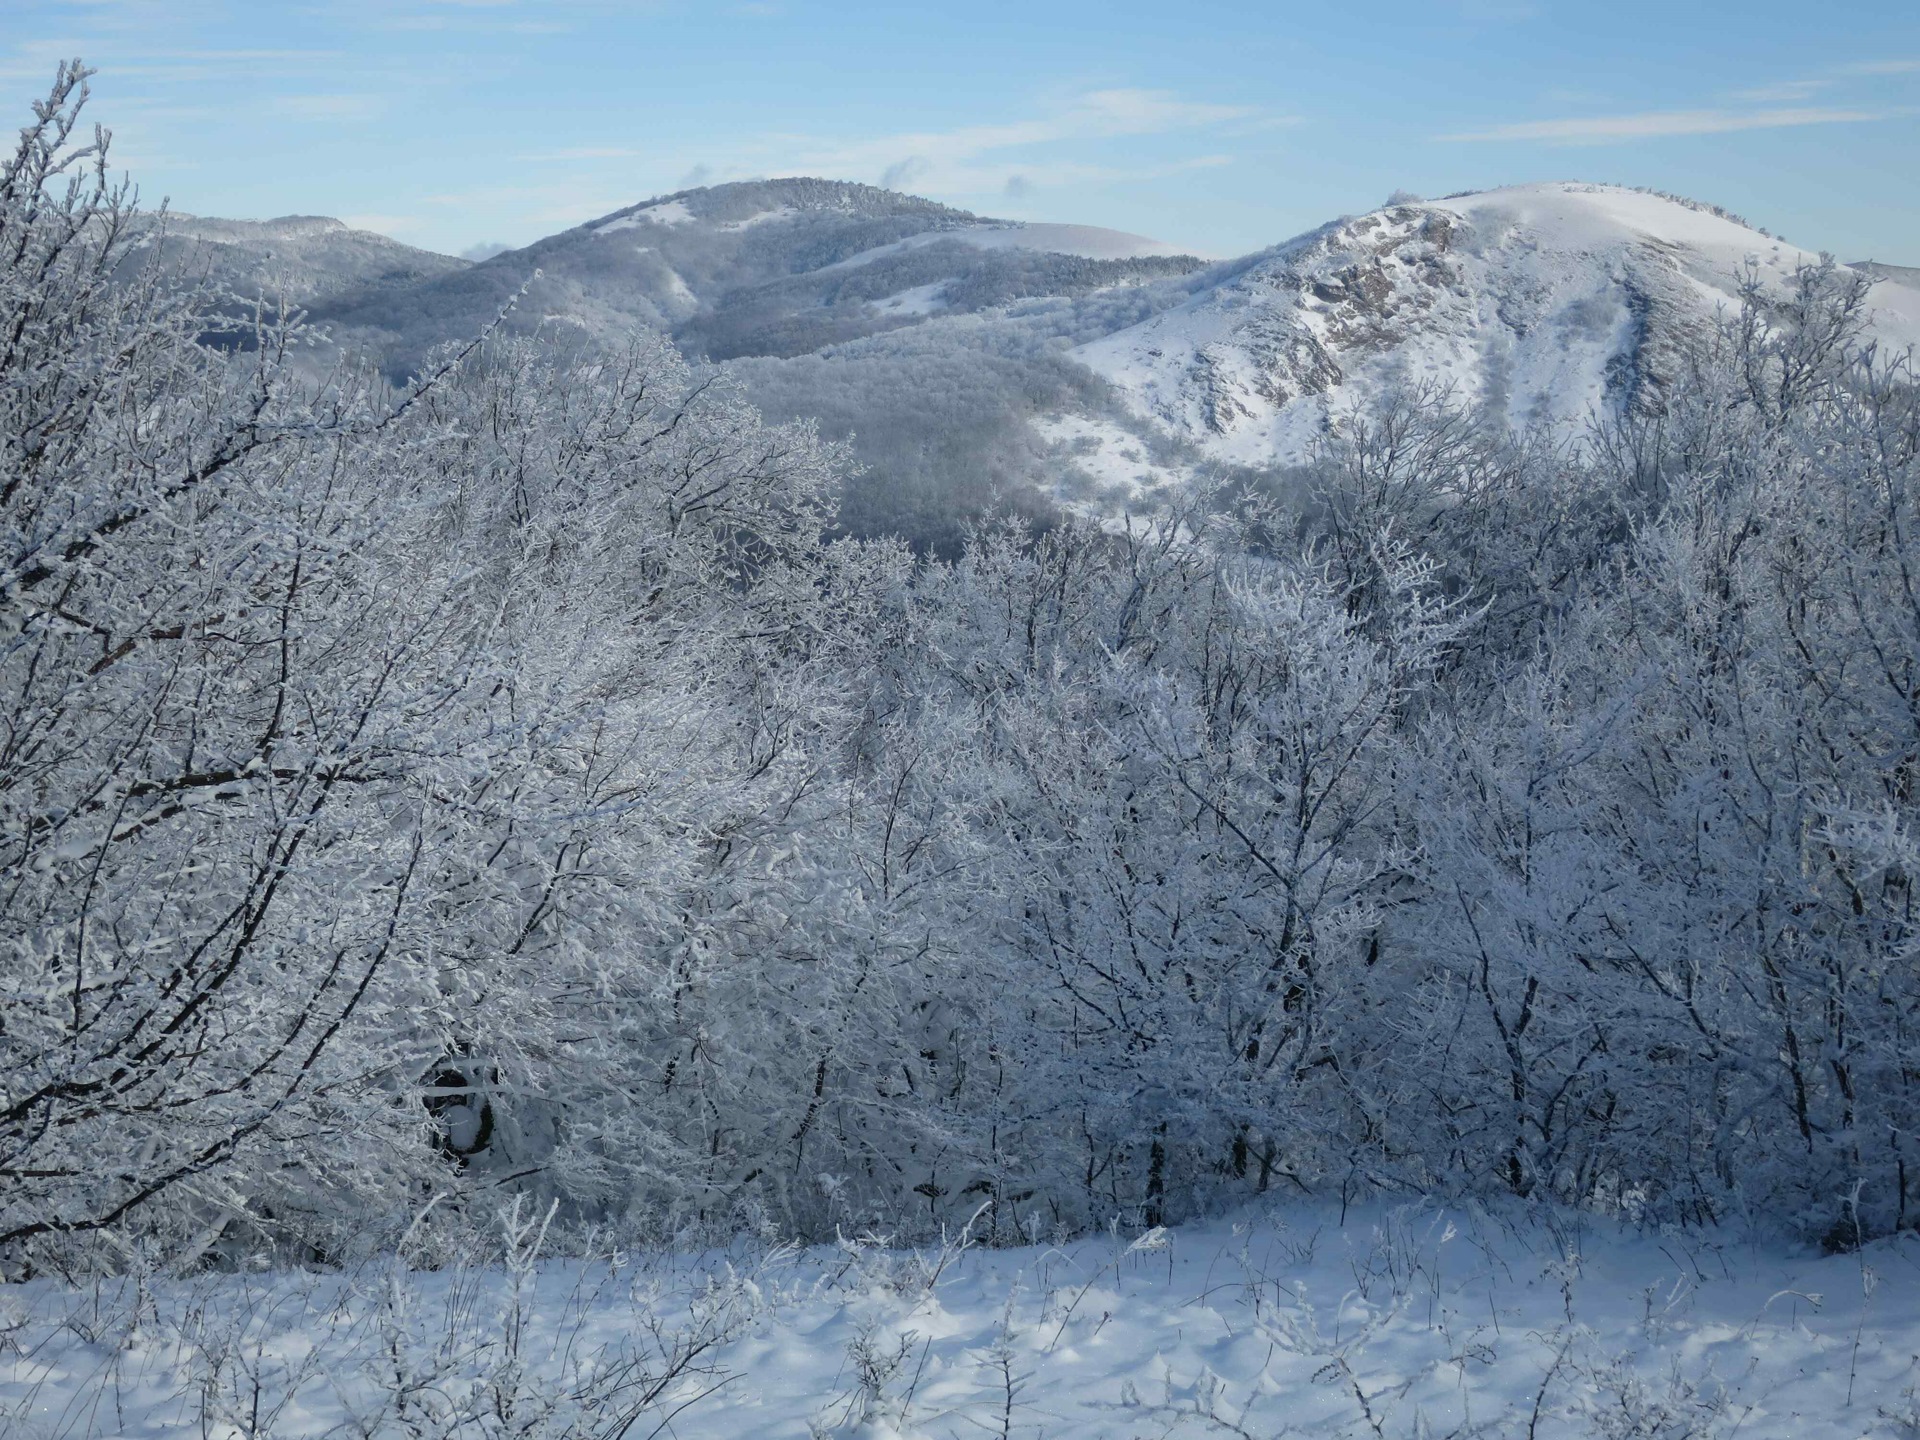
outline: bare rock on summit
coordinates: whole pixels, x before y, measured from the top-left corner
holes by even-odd
[[[1574,423],[1611,411],[1658,409],[1689,343],[1737,303],[1737,273],[1750,262],[1773,284],[1819,258],[1711,207],[1621,187],[1555,183],[1512,187],[1429,202],[1405,202],[1332,224],[1228,268],[1184,302],[1074,352],[1115,386],[1134,414],[1230,463],[1262,465],[1297,461],[1341,414],[1393,384],[1433,384],[1520,422]],[[1899,347],[1920,340],[1920,294],[1889,267],[1869,267],[1874,334]]]

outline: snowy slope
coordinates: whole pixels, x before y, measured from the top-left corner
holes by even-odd
[[[1707,207],[1617,187],[1555,183],[1511,187],[1430,202],[1403,203],[1327,226],[1233,267],[1184,305],[1079,348],[1075,354],[1117,386],[1133,410],[1223,458],[1250,464],[1298,458],[1330,416],[1393,383],[1432,383],[1500,409],[1516,422],[1577,421],[1609,407],[1653,403],[1670,380],[1679,347],[1734,301],[1736,270],[1751,260],[1772,283],[1819,258]],[[1882,278],[1869,296],[1878,336],[1897,348],[1920,342],[1920,292]]]
[[[1439,384],[1521,422],[1577,422],[1615,407],[1657,404],[1686,345],[1734,300],[1734,271],[1751,256],[1774,281],[1816,257],[1705,206],[1625,189],[1561,182],[1387,206],[1242,259],[1212,265],[1143,237],[1087,226],[999,221],[876,187],[803,178],[737,183],[654,197],[476,265],[375,247],[325,221],[313,237],[267,234],[274,266],[312,252],[317,273],[296,296],[342,348],[370,352],[396,380],[412,373],[436,346],[472,337],[513,301],[508,331],[538,330],[584,346],[619,344],[639,329],[667,333],[693,361],[731,364],[753,402],[780,419],[817,417],[832,438],[850,439],[866,475],[849,483],[848,523],[928,539],[991,489],[1107,516],[1147,503],[1213,462],[1262,465],[1299,460],[1333,416],[1399,382]],[[1920,273],[1866,264],[1878,336],[1898,348],[1920,339]],[[248,284],[264,271],[257,243],[234,263]],[[222,224],[258,243],[262,227],[195,221],[211,242]]]
[[[987,219],[913,196],[852,183],[796,178],[728,184],[655,197],[453,274],[436,276],[370,303],[356,297],[314,311],[348,343],[378,353],[393,374],[407,373],[432,346],[477,333],[526,285],[507,328],[565,325],[583,337],[615,341],[638,327],[666,331],[695,359],[797,355],[948,314],[973,313],[1025,297],[1073,295],[1131,279],[1187,273],[1202,263],[1148,238],[1086,226],[1021,224]]]
[[[802,1254],[635,1258],[623,1269],[561,1261],[506,1273],[463,1268],[226,1275],[71,1292],[47,1282],[0,1289],[0,1432],[24,1437],[317,1436],[673,1436],[683,1440],[938,1440],[977,1435],[1023,1440],[1199,1440],[1203,1437],[1666,1437],[1670,1440],[1836,1440],[1913,1435],[1920,1420],[1920,1248],[1911,1237],[1824,1259],[1692,1233],[1634,1234],[1565,1214],[1298,1206],[1244,1222],[1009,1249],[904,1253],[855,1242]],[[688,1363],[661,1383],[675,1353]]]
[[[957,228],[923,232],[894,243],[860,253],[825,269],[846,269],[950,239],[979,250],[1019,250],[1100,260],[1115,260],[1180,256],[1186,253],[1171,244],[1124,232],[1098,227],[1060,224],[983,221]]]
[[[245,300],[260,296],[304,306],[349,294],[366,301],[470,268],[468,261],[408,246],[383,235],[353,228],[338,219],[318,216],[286,216],[264,221],[231,220],[167,213],[144,238],[136,253],[144,258],[155,257],[230,290]]]

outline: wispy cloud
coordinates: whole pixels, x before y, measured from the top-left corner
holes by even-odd
[[[90,34],[18,43],[0,62],[0,81],[51,79],[55,63],[79,54],[100,74],[96,83],[114,88],[116,115],[130,89],[152,92],[171,86],[199,87],[241,78],[268,81],[294,76],[310,85],[316,76],[337,68],[351,57],[340,49],[310,48],[165,47],[148,43],[139,34],[105,28]]]
[[[1009,169],[1018,169],[1029,186],[1122,180],[1168,173],[1166,163],[1120,167],[1082,161],[1059,153],[1096,142],[1278,122],[1258,109],[1186,99],[1166,90],[1090,90],[1045,115],[993,125],[963,125],[949,131],[911,131],[836,142],[796,139],[783,145],[774,168],[876,180],[895,186],[911,185],[940,194],[979,194],[1004,188]],[[1195,161],[1172,161],[1176,168],[1189,169]],[[1203,157],[1202,164],[1222,163],[1215,157]],[[770,169],[765,156],[756,169]]]
[[[1751,130],[1884,120],[1899,112],[1815,107],[1802,107],[1744,111],[1708,109],[1557,119],[1499,125],[1482,130],[1449,134],[1436,137],[1447,141],[1478,142],[1536,141],[1564,145],[1599,144],[1650,138],[1727,133]]]
[[[1850,81],[1920,74],[1920,59],[1894,59],[1848,63],[1815,74],[1730,92],[1729,98],[1741,101],[1761,103],[1802,101]]]
[[[793,137],[790,142],[808,164],[838,174],[878,174],[905,163],[917,163],[929,171],[968,164],[1001,153],[1066,143],[1136,137],[1255,119],[1261,113],[1252,107],[1185,100],[1169,92],[1134,89],[1109,89],[1085,93],[1053,113],[1027,120],[967,126],[941,131],[906,132],[853,141],[822,142]]]
[[[1806,103],[1852,81],[1857,91],[1860,80],[1920,74],[1920,59],[1897,58],[1837,65],[1817,73],[1724,92],[1723,99],[1736,103],[1726,106],[1515,122],[1438,136],[1439,140],[1471,142],[1535,142],[1563,145],[1602,144],[1663,137],[1727,133],[1752,130],[1877,121],[1913,113],[1909,108],[1859,105],[1837,106]],[[1857,101],[1863,97],[1855,94],[1843,97]]]
[[[710,178],[808,174],[873,181],[890,188],[909,188],[945,195],[1004,193],[1009,177],[1017,172],[1025,189],[1072,184],[1126,183],[1230,164],[1230,156],[1215,154],[1119,165],[1102,163],[1078,151],[1101,142],[1189,132],[1227,137],[1298,123],[1293,118],[1268,114],[1255,107],[1190,100],[1165,90],[1101,89],[1077,95],[1050,111],[1027,119],[846,139],[793,134],[767,136],[723,154],[704,157]],[[517,157],[530,162],[563,164],[663,159],[658,146],[594,145],[555,149]]]

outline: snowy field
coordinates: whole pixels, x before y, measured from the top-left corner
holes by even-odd
[[[843,1436],[879,1440],[1218,1436],[1807,1437],[1920,1436],[1920,1242],[1882,1242],[1855,1256],[1800,1255],[1688,1233],[1638,1234],[1560,1216],[1517,1220],[1472,1210],[1296,1208],[1245,1221],[998,1251],[955,1245],[908,1251],[859,1240],[828,1248],[586,1263],[535,1260],[535,1227],[523,1226],[505,1264],[427,1271],[375,1266],[352,1274],[280,1272],[65,1290],[41,1283],[0,1290],[0,1434],[12,1437],[151,1436],[673,1436],[688,1440]]]

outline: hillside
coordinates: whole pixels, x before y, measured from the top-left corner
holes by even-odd
[[[1116,282],[1183,273],[1201,263],[1148,239],[1080,226],[1027,226],[982,218],[926,200],[862,185],[803,178],[721,185],[647,200],[457,273],[427,278],[402,295],[350,296],[316,307],[315,316],[381,353],[396,376],[413,369],[431,346],[470,334],[490,320],[523,285],[529,288],[508,323],[511,330],[560,325],[593,339],[610,339],[636,325],[669,332],[692,359],[717,361],[757,355],[788,356],[918,323],[928,317],[979,312],[1030,296],[1076,294]]]
[[[1616,187],[1552,182],[1387,206],[1240,259],[1210,264],[1147,238],[1088,226],[1002,222],[875,187],[812,178],[728,184],[653,198],[472,266],[317,219],[241,222],[177,219],[167,245],[244,295],[282,287],[343,348],[373,354],[396,381],[414,373],[432,349],[477,333],[519,294],[505,327],[563,335],[592,348],[641,329],[667,333],[695,363],[727,365],[755,404],[775,419],[814,419],[827,437],[850,441],[862,472],[847,483],[842,522],[857,533],[901,532],[924,544],[950,547],[965,516],[991,504],[1107,515],[1156,504],[1204,465],[1265,470],[1301,462],[1335,417],[1398,384],[1431,385],[1519,424],[1575,425],[1625,407],[1658,408],[1686,348],[1737,302],[1738,273],[1751,259],[1770,288],[1819,258],[1705,204]],[[1920,340],[1920,287],[1903,267],[1865,263],[1875,335],[1897,349]]]
[[[1300,459],[1330,417],[1396,383],[1434,384],[1503,413],[1515,423],[1575,423],[1622,406],[1657,407],[1685,345],[1737,303],[1737,273],[1750,261],[1770,288],[1820,258],[1706,206],[1616,187],[1559,183],[1518,186],[1433,201],[1396,204],[1324,227],[1238,264],[1186,302],[1131,328],[1082,346],[1074,354],[1120,389],[1132,411],[1222,459],[1254,465]],[[1895,347],[1920,342],[1920,290],[1880,277],[1869,295],[1876,334]]]
[[[1891,281],[1920,291],[1920,267],[1898,265],[1869,260],[1853,262],[1850,267],[1873,276],[1879,280]]]
[[[338,219],[318,216],[287,216],[262,221],[234,220],[170,213],[145,238],[138,252],[199,275],[247,300],[262,296],[306,307],[323,300],[336,304],[395,305],[395,291],[464,271],[470,262],[407,245],[380,234],[352,228]]]

